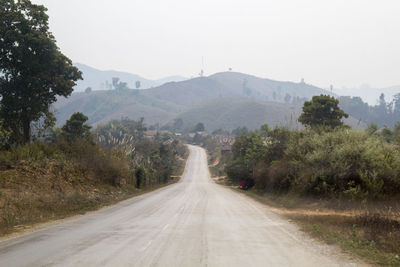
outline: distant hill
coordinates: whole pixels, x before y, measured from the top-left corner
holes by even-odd
[[[142,117],[146,118],[146,123],[150,124],[161,123],[166,123],[185,109],[175,104],[153,98],[142,94],[143,90],[125,90],[121,91],[113,90],[105,91],[94,91],[89,94],[80,92],[74,93],[68,98],[59,98],[53,107],[57,120],[57,125],[62,125],[75,112],[83,112],[89,119],[88,124],[95,125],[105,123],[113,119],[120,119],[123,117],[127,117],[131,119],[138,119]]]
[[[271,126],[277,126],[275,125],[286,126],[292,128],[302,128],[302,125],[296,121],[302,112],[302,105],[297,105],[273,102],[266,102],[243,97],[241,98],[228,98],[215,100],[192,108],[178,115],[174,120],[181,118],[184,124],[182,128],[193,126],[200,121],[204,124],[207,131],[213,131],[219,129],[232,130],[240,126],[245,126],[249,129],[255,129],[266,123]],[[367,126],[363,123],[358,121],[352,117],[345,119],[345,123],[357,129],[362,129]]]
[[[107,83],[112,84],[112,78],[115,77],[120,78],[121,81],[127,83],[129,88],[134,89],[137,87],[135,85],[136,81],[140,81],[141,85],[140,89],[145,89],[159,86],[165,83],[173,81],[181,81],[187,79],[180,76],[175,76],[167,77],[162,79],[154,80],[150,80],[142,77],[138,75],[125,72],[116,71],[112,70],[102,71],[86,65],[78,63],[73,64],[82,71],[83,75],[83,80],[78,81],[78,82],[74,89],[75,92],[83,92],[87,87],[91,87],[94,90],[103,90],[107,89]]]
[[[220,128],[227,130],[232,130],[240,126],[245,126],[249,129],[255,129],[266,123],[270,125],[278,125],[296,127],[296,120],[301,111],[301,107],[299,105],[295,105],[272,102],[267,102],[246,98],[226,98],[212,101],[192,108],[176,117],[183,119],[184,127],[188,127],[200,122],[204,124],[207,131],[213,131]]]
[[[201,77],[179,82],[170,82],[158,87],[147,90],[146,94],[156,98],[165,100],[189,107],[193,105],[219,98],[234,97],[247,97],[264,101],[280,102],[284,103],[286,94],[290,96],[287,102],[291,103],[298,98],[310,98],[314,95],[325,94],[330,94],[326,90],[304,83],[283,82],[260,78],[250,75],[234,72],[222,72],[206,77]]]
[[[53,106],[57,120],[57,125],[62,125],[74,112],[81,111],[89,117],[89,124],[94,125],[105,123],[110,120],[125,117],[132,119],[145,118],[147,124],[159,123],[161,126],[171,121],[175,118],[182,118],[187,125],[203,122],[208,130],[222,128],[230,130],[239,126],[245,126],[251,129],[256,128],[265,123],[272,125],[286,125],[292,123],[292,127],[300,112],[304,99],[310,99],[313,95],[328,94],[325,90],[304,83],[282,82],[258,78],[254,76],[233,72],[216,73],[208,77],[201,77],[178,82],[169,82],[160,86],[144,90],[127,89],[123,90],[100,90],[89,93],[75,92],[68,98],[60,98]]]

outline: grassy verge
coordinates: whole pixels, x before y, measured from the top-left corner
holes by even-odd
[[[295,196],[280,196],[269,194],[262,194],[254,190],[246,191],[235,189],[237,191],[245,194],[264,204],[270,206],[273,211],[289,219],[298,224],[301,229],[315,238],[330,244],[338,245],[346,252],[357,256],[361,259],[374,265],[385,266],[400,266],[400,216],[398,204],[389,203],[364,203],[351,201],[335,200],[334,201],[311,199],[306,199]]]
[[[40,157],[28,156],[10,160],[8,165],[0,169],[0,236],[6,236],[10,234],[27,230],[38,224],[60,219],[94,210],[162,187],[178,181],[183,172],[186,159],[180,158],[172,177],[165,183],[152,185],[139,189],[135,188],[134,175],[128,168],[123,174],[118,171],[111,172],[112,168],[119,168],[123,159],[114,159],[119,164],[105,165],[103,161],[95,161],[91,154],[90,166],[84,165],[82,159],[67,157],[63,154],[56,153]],[[113,174],[113,181],[118,181],[110,183],[108,177]]]

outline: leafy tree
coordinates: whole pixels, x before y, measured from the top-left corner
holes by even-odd
[[[284,98],[284,100],[286,103],[290,103],[291,99],[292,98],[290,94],[287,93]]]
[[[378,127],[376,123],[373,123],[369,124],[366,130],[366,132],[370,135],[375,134],[377,132],[378,128]]]
[[[10,131],[3,127],[3,123],[0,119],[0,149],[4,149],[5,148],[9,145],[9,141],[11,136],[11,132]]]
[[[260,135],[256,133],[250,133],[248,134],[244,134],[236,138],[235,142],[232,147],[233,161],[229,163],[226,167],[226,171],[229,178],[235,182],[238,182],[242,180],[254,180],[254,169],[256,165],[260,160],[265,152],[266,146],[265,148],[264,142]]]
[[[85,94],[86,93],[88,94],[92,92],[92,88],[91,87],[87,87],[85,90]]]
[[[400,121],[396,123],[393,130],[393,139],[394,143],[398,144],[399,146],[400,144]]]
[[[322,95],[318,96],[313,96],[312,101],[305,101],[303,108],[303,112],[299,118],[299,122],[307,126],[313,127],[318,126],[326,126],[334,128],[343,125],[342,118],[348,118],[348,114],[347,114],[338,107],[339,102],[340,101],[328,95]]]
[[[182,130],[183,128],[184,123],[182,119],[180,118],[178,118],[174,120],[173,127],[174,130]]]
[[[200,132],[205,131],[205,127],[203,123],[200,122],[195,126],[194,131],[196,132]]]
[[[394,107],[393,108],[393,112],[398,119],[400,115],[400,93],[399,93],[395,95],[394,95],[393,99],[393,103]]]
[[[32,4],[29,0],[0,0],[0,115],[4,122],[6,128],[10,129],[13,134],[14,143],[25,143],[31,140],[31,123],[37,121],[43,117],[52,118],[49,106],[55,101],[58,95],[66,97],[71,94],[76,81],[82,78],[81,73],[77,68],[73,66],[71,60],[62,54],[56,44],[54,36],[49,32],[47,10],[44,6]]]
[[[391,129],[390,129],[386,126],[383,127],[383,128],[379,130],[380,134],[384,139],[386,142],[390,143],[393,137],[393,133]]]
[[[240,127],[236,127],[238,128],[232,130],[232,135],[236,136],[240,136],[244,134],[247,134],[249,131],[246,126],[242,127],[238,126]]]
[[[88,117],[83,114],[79,112],[75,112],[77,113],[72,114],[70,118],[62,128],[62,136],[63,136],[69,141],[76,140],[74,139],[81,138],[88,138],[92,137],[90,131],[91,127],[85,123],[88,119]]]

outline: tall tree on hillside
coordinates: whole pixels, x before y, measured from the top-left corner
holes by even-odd
[[[290,103],[291,99],[292,98],[290,94],[286,93],[285,98],[284,96],[284,100],[286,103]]]
[[[77,112],[73,114],[72,114],[69,120],[67,120],[65,124],[62,128],[62,134],[68,141],[72,141],[78,138],[91,138],[91,134],[90,131],[91,127],[85,123],[88,119],[89,118],[82,113],[78,112]]]
[[[4,122],[5,127],[11,130],[13,134],[13,143],[25,143],[31,140],[31,123],[45,118],[54,123],[53,117],[49,109],[50,105],[55,102],[57,96],[69,96],[72,92],[76,81],[82,78],[81,73],[77,68],[73,66],[71,60],[62,54],[56,44],[54,36],[49,32],[47,10],[44,6],[32,4],[29,0],[0,0],[0,116]]]
[[[343,125],[342,118],[348,118],[348,114],[338,107],[339,101],[336,99],[328,95],[321,95],[319,96],[313,96],[312,101],[305,101],[303,108],[303,112],[299,118],[299,122],[300,122],[304,125],[312,127],[319,126],[326,126],[334,128]]]
[[[395,117],[400,118],[400,93],[399,93],[395,95],[394,94],[393,101],[393,113],[398,116]]]
[[[194,129],[194,132],[200,132],[205,131],[205,127],[203,123],[199,122],[199,124],[198,122]]]

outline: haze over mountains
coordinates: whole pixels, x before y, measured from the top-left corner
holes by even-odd
[[[107,70],[103,71],[80,63],[74,63],[75,66],[82,71],[83,75],[83,80],[78,81],[76,86],[74,88],[74,92],[83,92],[87,87],[91,87],[94,90],[106,90],[108,85],[111,85],[113,77],[118,77],[121,81],[126,82],[129,88],[136,88],[135,82],[140,80],[141,84],[140,89],[145,89],[162,85],[162,84],[173,81],[179,81],[186,80],[186,78],[181,76],[172,76],[156,80],[147,79],[138,75],[129,73],[112,70]]]
[[[236,72],[224,72],[205,77],[201,77],[180,81],[170,81],[159,86],[143,90],[129,89],[98,90],[98,87],[93,87],[92,93],[78,92],[88,85],[105,81],[117,76],[123,82],[128,82],[128,88],[136,79],[141,79],[142,84],[148,85],[156,82],[146,80],[136,75],[110,71],[102,72],[81,64],[85,79],[80,85],[79,89],[68,98],[60,98],[54,106],[57,124],[61,125],[75,112],[82,112],[89,117],[89,123],[93,125],[103,124],[111,120],[126,117],[134,120],[144,117],[148,125],[156,124],[163,125],[170,123],[175,119],[182,118],[185,127],[189,127],[199,122],[203,122],[207,130],[211,131],[220,128],[231,130],[240,126],[245,126],[252,130],[265,123],[272,125],[287,125],[296,126],[296,120],[300,113],[302,104],[314,95],[329,94],[326,90],[310,85],[302,81],[298,83],[278,81],[260,78],[250,75]],[[357,125],[356,120],[350,120],[350,125]]]
[[[379,101],[379,97],[381,93],[384,93],[386,100],[390,101],[392,100],[394,95],[398,93],[400,93],[400,85],[381,88],[376,88],[371,86],[367,84],[364,84],[357,88],[343,88],[337,89],[335,88],[334,92],[340,95],[351,96],[359,96],[366,102],[370,105],[376,105]]]

